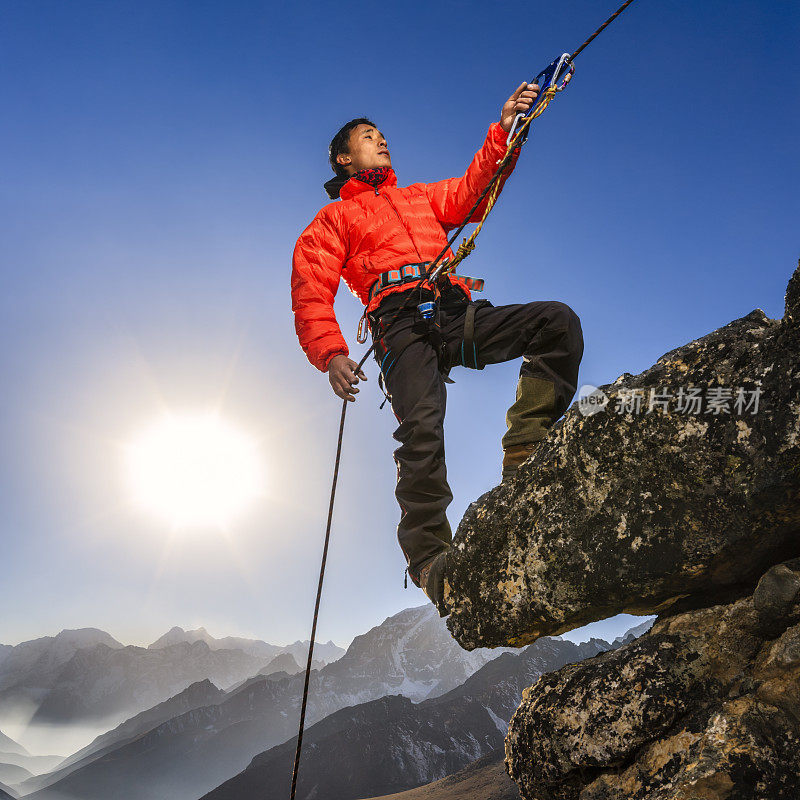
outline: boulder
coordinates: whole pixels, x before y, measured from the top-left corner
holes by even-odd
[[[626,646],[545,675],[524,691],[522,702],[511,721],[505,744],[507,769],[525,800],[791,800],[800,797],[800,558],[771,568],[760,580],[754,593],[733,603],[688,611],[658,620],[648,633]]]
[[[800,265],[788,284],[784,318],[775,321],[758,309],[703,337],[668,352],[640,375],[625,373],[593,394],[596,403],[574,402],[514,478],[486,493],[469,507],[456,532],[448,557],[444,596],[450,610],[447,626],[462,648],[520,646],[622,612],[665,615],[727,603],[751,594],[760,576],[773,564],[800,556]],[[670,676],[670,692],[691,675]],[[652,658],[662,645],[651,636]]]

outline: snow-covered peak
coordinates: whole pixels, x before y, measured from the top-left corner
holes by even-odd
[[[354,686],[384,684],[387,694],[402,694],[416,702],[441,694],[457,686],[483,665],[507,650],[502,648],[465,651],[454,641],[443,620],[430,602],[421,606],[408,608],[391,616],[362,635],[356,636],[344,656],[336,662],[325,667],[323,675],[348,675]]]

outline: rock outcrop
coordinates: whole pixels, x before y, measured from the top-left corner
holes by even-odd
[[[769,566],[800,555],[800,267],[788,284],[783,320],[772,320],[760,308],[697,340],[664,354],[651,368],[636,376],[625,373],[595,394],[606,406],[574,403],[512,480],[486,493],[469,507],[457,530],[447,564],[444,599],[452,610],[446,625],[463,648],[517,646],[619,613],[657,614],[707,606],[746,595]]]
[[[787,286],[784,318],[773,321],[759,309],[697,340],[669,352],[639,376],[626,373],[570,408],[512,480],[492,490],[470,506],[456,533],[447,564],[445,600],[453,610],[446,624],[463,647],[519,645],[621,612],[658,614],[651,631],[618,649],[545,675],[526,690],[505,737],[506,767],[525,800],[791,800],[800,797],[800,265]]]
[[[800,796],[800,558],[771,568],[761,579],[753,595],[730,604],[683,612],[658,621],[649,633],[622,648],[544,676],[524,692],[522,703],[512,719],[505,745],[507,769],[526,800],[795,800]]]

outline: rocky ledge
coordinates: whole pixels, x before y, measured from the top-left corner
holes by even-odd
[[[699,339],[666,353],[649,369],[636,376],[626,373],[600,389],[588,414],[586,404],[575,402],[519,471],[516,478],[489,491],[469,507],[456,532],[448,557],[444,596],[450,610],[447,626],[463,648],[523,645],[622,612],[663,615],[730,602],[751,593],[762,574],[772,565],[800,556],[800,265],[788,283],[782,320],[769,319],[760,308]]]
[[[523,701],[513,716],[505,744],[507,769],[527,800],[795,800],[800,795],[800,565],[800,559],[772,567],[761,579],[753,595],[730,604],[685,612],[658,621],[647,635],[620,649],[545,675],[523,693]]]

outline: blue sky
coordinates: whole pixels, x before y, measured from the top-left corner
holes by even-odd
[[[172,625],[205,626],[215,635],[244,634],[282,643],[309,636],[340,407],[324,375],[309,365],[295,338],[288,291],[291,253],[297,236],[324,203],[328,141],[345,120],[367,114],[386,133],[400,184],[461,175],[508,95],[561,52],[572,50],[617,6],[607,2],[359,2],[355,3],[2,1],[0,161],[2,409],[0,641],[11,644],[68,627],[100,626],[127,643],[148,643]],[[464,273],[486,278],[485,294],[495,304],[558,298],[580,315],[586,343],[579,383],[598,385],[649,367],[661,354],[760,307],[773,319],[782,316],[784,288],[798,258],[798,4],[791,2],[637,1],[577,59],[575,80],[539,121]],[[401,608],[426,602],[418,588],[403,589],[404,559],[396,540],[392,413],[379,407],[375,365],[369,361],[369,381],[350,409],[318,637],[342,644]],[[173,538],[165,524],[127,507],[119,460],[120,446],[164,407],[176,413],[213,408],[259,441],[269,475],[264,498],[222,536],[209,531]],[[446,431],[454,529],[468,503],[499,481],[504,412],[513,400],[518,363],[452,373]],[[360,305],[342,286],[335,309],[353,356]]]

